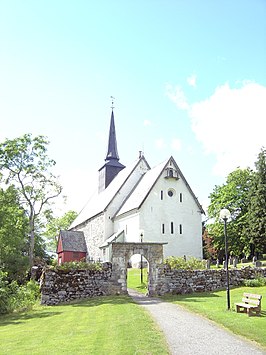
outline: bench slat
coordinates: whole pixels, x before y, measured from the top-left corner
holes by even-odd
[[[248,304],[246,303],[236,303],[236,305],[244,308],[259,308],[257,306]]]
[[[257,294],[245,293],[243,293],[243,296],[249,298],[253,298],[261,300],[262,296]]]
[[[260,300],[256,300],[247,298],[242,298],[242,302],[246,303],[251,304],[259,305],[260,304]]]

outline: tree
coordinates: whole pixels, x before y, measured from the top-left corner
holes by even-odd
[[[9,280],[15,280],[22,282],[26,275],[26,271],[28,267],[28,259],[27,255],[28,241],[28,220],[24,209],[20,206],[19,201],[18,193],[14,186],[10,186],[6,190],[0,189],[0,263],[0,269],[5,272],[6,272]]]
[[[77,217],[77,213],[76,212],[71,210],[67,212],[61,217],[54,218],[52,217],[49,222],[46,226],[46,230],[44,234],[44,235],[47,239],[49,244],[49,249],[54,252],[56,250],[57,240],[58,235],[61,229],[62,230],[67,230],[71,224],[75,219]]]
[[[6,139],[4,143],[0,144],[0,166],[3,175],[6,179],[7,184],[13,183],[19,192],[20,203],[24,206],[28,216],[29,226],[29,258],[30,266],[33,265],[35,238],[35,229],[39,219],[45,214],[45,209],[49,207],[51,200],[58,196],[61,192],[62,188],[58,182],[56,177],[49,171],[55,165],[55,161],[50,159],[47,154],[47,148],[48,142],[47,138],[41,135],[33,138],[30,134],[26,134],[21,137],[10,140]]]
[[[225,185],[215,187],[214,191],[210,195],[210,204],[208,208],[208,214],[212,221],[213,222],[207,225],[208,234],[213,238],[213,245],[216,250],[224,250],[224,240],[223,225],[219,220],[219,213],[222,208],[228,208],[231,213],[232,219],[228,225],[228,232],[229,250],[232,254],[240,256],[243,253],[249,253],[250,245],[250,239],[247,231],[248,227],[249,195],[250,189],[254,174],[251,169],[241,169],[239,168],[228,175]]]
[[[262,148],[255,163],[256,170],[250,191],[249,198],[250,203],[249,208],[249,213],[248,217],[250,238],[254,249],[254,253],[261,253],[266,252],[266,149]]]
[[[203,246],[203,255],[204,259],[212,259],[217,258],[217,251],[214,246],[213,239],[213,237],[209,235],[208,231],[205,225],[204,224],[202,236]]]

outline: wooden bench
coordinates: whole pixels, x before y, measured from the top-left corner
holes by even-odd
[[[261,302],[262,296],[257,294],[245,293],[243,295],[242,302],[240,303],[236,303],[236,309],[237,313],[247,313],[249,317],[250,316],[255,315],[259,316],[261,312]]]

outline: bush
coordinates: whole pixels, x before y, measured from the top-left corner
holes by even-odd
[[[9,303],[10,294],[10,290],[8,286],[8,281],[6,280],[7,276],[7,273],[0,270],[0,314],[8,313],[9,311],[10,306]]]
[[[37,301],[40,295],[39,286],[36,282],[31,280],[25,285],[19,286],[16,281],[12,281],[10,284],[7,280],[7,273],[0,271],[0,314],[10,313],[14,311],[28,310],[28,309],[32,308],[33,304]]]
[[[258,277],[254,279],[244,280],[243,282],[244,286],[251,287],[256,287],[265,286],[266,284],[266,278],[264,277]]]
[[[174,257],[172,256],[165,259],[164,264],[169,266],[172,269],[194,270],[200,269],[204,269],[205,267],[204,263],[202,260],[192,257],[191,257],[186,260],[182,257]]]
[[[67,271],[76,270],[102,270],[102,264],[99,262],[92,263],[88,263],[84,261],[70,261],[72,262],[67,262],[63,263],[60,265],[51,266],[50,269],[55,270],[63,270]]]

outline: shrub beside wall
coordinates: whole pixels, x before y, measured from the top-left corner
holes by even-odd
[[[39,286],[36,281],[30,280],[27,284],[23,285],[18,285],[17,281],[8,282],[7,277],[7,273],[0,270],[0,315],[3,314],[11,313],[15,311],[29,310],[39,298],[40,294],[39,290]]]

